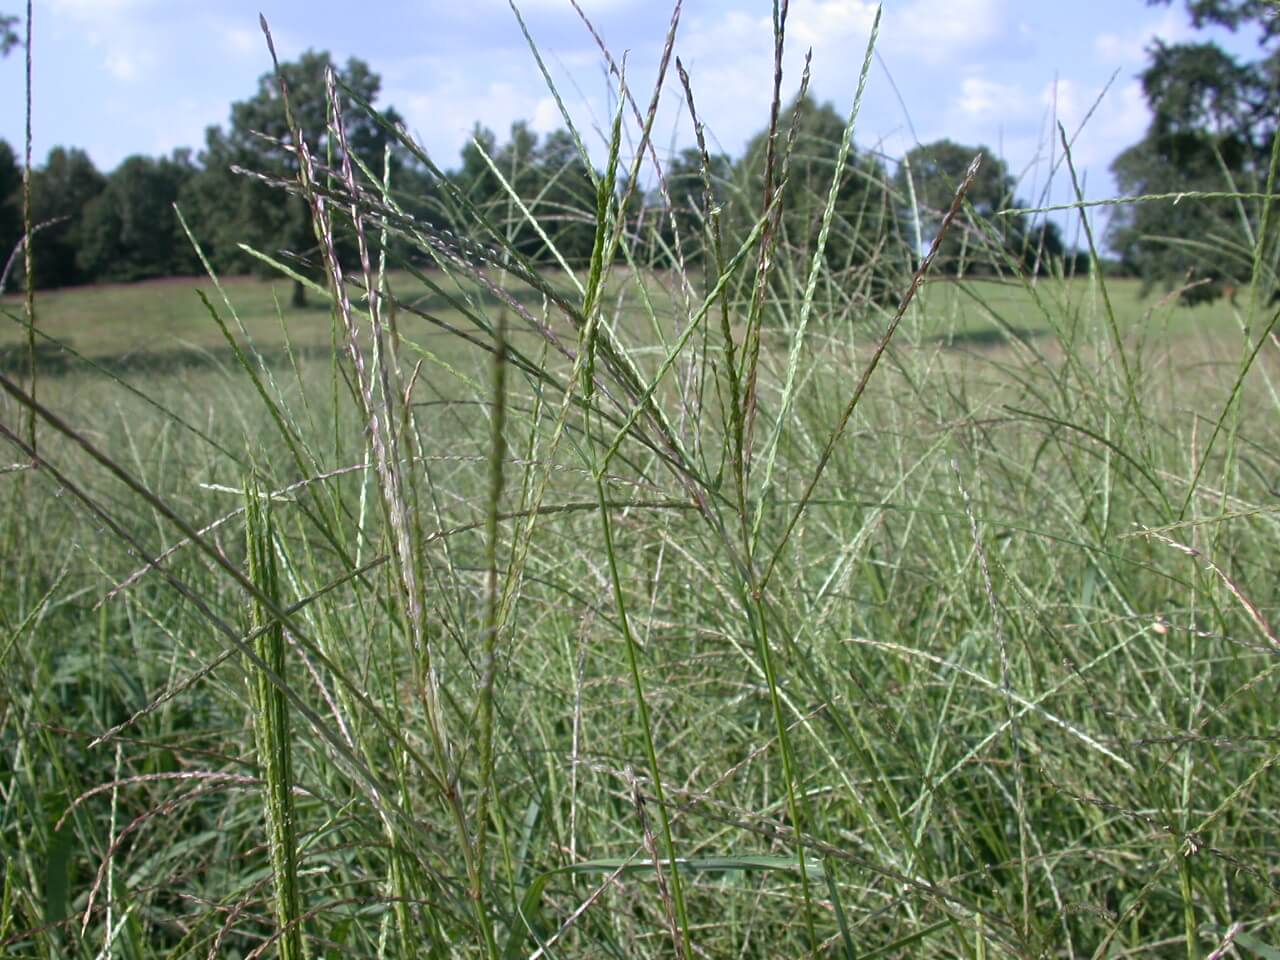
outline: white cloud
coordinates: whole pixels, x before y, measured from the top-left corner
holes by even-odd
[[[125,83],[137,81],[154,65],[155,57],[151,52],[154,41],[148,39],[150,27],[143,10],[156,5],[157,0],[50,0],[49,8],[54,18],[75,24],[71,29],[78,33],[93,47],[105,50],[100,65],[112,79]],[[35,28],[41,28],[38,19]]]
[[[1134,81],[1110,88],[1099,102],[1097,90],[1087,90],[1068,80],[1059,82],[1057,92],[1057,114],[1070,136],[1077,138],[1073,147],[1073,158],[1080,167],[1107,163],[1117,150],[1140,140],[1144,134],[1150,118],[1140,82]],[[1047,87],[1043,95],[1050,103],[1051,90]]]
[[[1094,44],[1095,51],[1099,59],[1105,62],[1120,65],[1136,64],[1142,61],[1145,48],[1149,40],[1149,33],[1123,35],[1105,32],[1096,37]]]
[[[49,6],[54,15],[88,22],[104,22],[117,21],[122,17],[134,15],[137,10],[155,4],[156,0],[50,0]]]
[[[516,0],[522,15],[551,13],[556,14],[565,14],[576,17],[575,13],[567,0]],[[588,18],[594,19],[597,15],[616,12],[630,7],[639,6],[642,0],[578,0],[579,5]],[[478,0],[478,5],[485,8],[500,9],[510,15],[510,5],[508,0]]]
[[[1007,9],[1007,0],[914,0],[894,16],[886,16],[886,43],[891,49],[930,64],[961,61],[975,52],[999,45],[1007,51],[1011,41],[1008,26],[1012,19]],[[1025,39],[1026,32],[1019,30],[1019,34]]]
[[[563,126],[563,119],[559,108],[554,99],[547,95],[539,100],[533,112],[530,123],[533,130],[541,134],[549,133]]]
[[[219,32],[223,47],[230,52],[238,56],[247,56],[253,54],[259,54],[265,50],[265,39],[261,31],[241,26],[233,26],[229,25],[221,28]]]
[[[117,50],[109,54],[104,61],[104,66],[113,77],[122,81],[132,81],[138,77],[138,64],[136,60],[125,52]]]
[[[797,0],[789,13],[788,31],[790,39],[803,48],[828,49],[835,47],[846,49],[864,47],[875,18],[875,4],[869,0]],[[770,22],[768,18],[763,21],[766,38],[772,30]]]
[[[735,9],[714,17],[689,16],[677,41],[676,52],[688,71],[699,118],[705,126],[713,149],[719,145],[728,152],[737,154],[749,136],[762,126],[767,116],[773,61],[771,17]],[[673,130],[681,143],[689,143],[693,130],[686,110],[678,114],[670,110],[663,117],[661,130]],[[794,89],[800,79],[795,45],[783,74],[788,90]],[[669,93],[682,92],[674,74],[670,79]]]
[[[1094,47],[1097,56],[1103,63],[1116,66],[1136,66],[1146,63],[1146,50],[1156,38],[1170,44],[1189,40],[1194,32],[1187,22],[1182,10],[1168,9],[1161,16],[1147,21],[1138,29],[1122,34],[1104,31],[1095,38]]]
[[[1025,116],[1028,108],[1034,101],[1023,88],[1015,84],[997,82],[970,75],[961,81],[959,93],[953,100],[954,107],[960,112],[974,118],[986,119],[996,117],[1008,119]]]
[[[772,19],[765,4],[743,4],[711,18],[690,17],[685,23],[675,48],[689,72],[698,112],[714,144],[737,155],[748,139],[766,126],[772,90],[774,52]],[[841,114],[847,109],[855,89],[874,18],[876,4],[870,0],[793,0],[788,18],[782,96],[787,101],[798,91],[806,51],[812,49],[812,94],[821,99],[834,99]],[[666,116],[681,141],[688,142],[693,129],[686,115],[678,120],[673,111]]]
[[[1070,78],[1058,77],[1046,84],[1042,89],[1039,96],[1040,103],[1049,108],[1061,119],[1068,118],[1081,119],[1080,106],[1084,93],[1078,83]]]
[[[490,79],[487,84],[476,83],[474,77],[451,70],[451,61],[436,61],[425,72],[430,76],[410,85],[394,81],[385,83],[383,102],[395,104],[405,117],[407,129],[425,146],[435,162],[444,168],[454,166],[463,147],[470,139],[475,124],[479,122],[496,133],[499,143],[505,142],[512,123],[518,120],[528,120],[536,133],[544,134],[564,126],[559,111],[534,70],[527,70],[523,62],[512,64],[504,74]],[[587,141],[591,115],[601,116],[602,104],[589,96],[585,102],[569,99],[566,104]]]

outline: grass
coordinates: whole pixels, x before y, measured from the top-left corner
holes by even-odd
[[[234,308],[247,343],[273,364],[287,360],[288,354],[324,358],[333,351],[333,329],[328,305],[312,298],[312,306],[300,309],[289,306],[292,283],[234,276],[221,279],[222,294],[208,279],[176,278],[132,284],[108,284],[58,290],[42,294],[40,324],[42,357],[46,371],[54,374],[83,366],[82,356],[118,373],[234,363],[233,352],[196,291],[221,306],[224,292]],[[443,347],[447,353],[453,337],[409,311],[427,312],[450,323],[462,319],[462,314],[440,294],[421,288],[411,274],[397,271],[387,278],[393,290],[404,284],[415,293],[404,296],[403,333],[423,348]],[[0,366],[14,372],[25,372],[25,327],[7,318],[22,316],[21,296],[0,297],[6,320],[0,331]],[[472,282],[461,289],[465,295],[492,305],[493,295]]]
[[[99,361],[41,377],[38,451],[22,440],[30,398],[11,367],[1,371],[0,429],[16,466],[0,477],[1,633],[0,952],[16,956],[596,957],[601,956],[1206,957],[1228,939],[1240,957],[1273,956],[1277,900],[1277,481],[1274,317],[1140,301],[1134,285],[1085,278],[928,283],[900,307],[845,299],[805,242],[781,234],[770,207],[748,235],[694,238],[713,266],[678,272],[614,266],[631,248],[617,182],[637,182],[618,146],[628,100],[620,96],[609,165],[598,186],[596,258],[582,276],[466,267],[419,234],[430,273],[379,273],[376,230],[413,230],[365,186],[363,263],[328,263],[333,297],[324,310],[279,313],[269,283],[226,280],[227,306],[208,284],[170,283],[54,294],[41,299],[41,330]],[[177,340],[205,359],[179,369],[108,362]],[[472,210],[458,197],[459,214],[481,238],[491,217],[538,215],[537,207]],[[316,237],[328,246],[335,226],[319,208]],[[419,290],[430,317],[409,320]]]
[[[161,353],[160,369],[173,351],[219,355],[226,343],[193,291],[197,288],[213,299],[219,297],[212,284],[195,278],[174,278],[158,281],[71,288],[41,294],[40,331],[87,356],[101,361]],[[1000,343],[1007,330],[1038,336],[1051,328],[1030,290],[1021,283],[978,277],[964,284],[941,278],[929,284],[920,299],[926,308],[915,313],[905,332],[924,338],[947,338],[977,345]],[[301,310],[289,307],[290,282],[244,277],[222,278],[222,284],[254,343],[265,352],[282,350],[286,340],[301,350],[328,352],[332,345],[329,309],[322,303]],[[1187,307],[1156,293],[1141,297],[1139,280],[1121,279],[1108,282],[1122,326],[1179,334],[1229,334],[1235,325],[1232,308],[1223,300]],[[1084,277],[1038,285],[1051,297],[1055,314],[1090,296],[1090,282]],[[15,348],[25,345],[25,328],[8,320],[0,330],[0,350],[14,353],[10,368],[19,373],[25,360]],[[440,295],[425,290],[422,296],[404,295],[407,301],[451,321],[463,318]],[[445,343],[449,336],[409,316],[405,333],[418,341]],[[393,290],[416,290],[420,284],[410,273],[395,271],[390,274]],[[21,295],[0,297],[0,307],[9,315],[22,316]],[[669,278],[658,277],[657,291],[674,282]],[[640,308],[628,298],[626,304],[634,315]]]

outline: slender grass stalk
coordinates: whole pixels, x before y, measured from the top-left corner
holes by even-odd
[[[1087,240],[1091,265],[1091,274],[1095,279],[1102,298],[1104,311],[1116,358],[1120,363],[1129,404],[1124,412],[1137,418],[1140,424],[1144,422],[1145,413],[1138,401],[1135,377],[1117,321],[1091,225],[1082,208],[1080,212],[1081,223]],[[1083,201],[1083,190],[1076,172],[1065,128],[1059,123],[1058,130],[1073,188],[1078,201]]]
[[[254,728],[265,789],[268,845],[275,891],[274,912],[279,933],[278,948],[282,960],[301,960],[305,956],[294,803],[293,742],[287,699],[266,672],[246,663],[251,678]],[[282,606],[271,501],[253,484],[245,486],[245,520],[249,578],[275,606]],[[257,654],[278,679],[287,677],[285,627],[261,603],[252,603],[249,628],[259,633],[256,643]]]
[[[774,726],[782,762],[787,812],[798,836],[806,830],[806,824],[797,791],[797,767],[785,718],[777,673],[768,628],[767,610],[762,592],[753,587],[749,625],[756,642],[756,652],[765,676]],[[795,853],[800,875],[805,925],[811,950],[817,951],[819,944],[813,914],[813,907],[809,876],[810,868],[806,852],[802,844],[796,844]]]
[[[1275,197],[1273,192],[1280,177],[1280,137],[1273,137],[1265,193],[1256,196],[1262,203],[1259,231],[1254,243],[1249,313],[1251,323],[1260,313],[1260,297],[1265,290],[1274,288],[1277,281],[1274,259],[1268,264],[1266,254],[1268,247],[1280,252],[1280,243],[1273,238],[1274,231],[1268,229],[1275,216]],[[1200,460],[1190,483],[1177,519],[1182,521],[1189,508],[1218,437],[1228,419],[1238,411],[1240,394],[1247,374],[1253,367],[1264,345],[1272,336],[1280,319],[1280,313],[1273,312],[1271,318],[1250,349],[1246,335],[1246,351],[1229,397],[1214,425],[1203,456]],[[1228,464],[1233,458],[1238,416],[1230,429]]]
[[[779,442],[790,418],[802,351],[812,314],[818,281],[825,271],[826,252],[838,198],[850,152],[880,27],[882,7],[877,6],[864,57],[853,102],[843,132],[812,256],[789,354],[778,414],[764,453],[765,465],[760,487],[762,493],[751,525],[752,553],[759,536],[768,493],[771,489]]]
[[[33,241],[35,232],[33,225],[31,197],[32,162],[32,115],[33,88],[32,79],[33,55],[33,1],[27,0],[25,30],[25,101],[24,162],[22,183],[24,288],[24,302],[27,327],[27,354],[29,387],[32,398],[36,397],[37,368],[35,338],[36,321],[34,259]],[[36,416],[34,411],[29,411],[27,419],[27,438],[32,451],[37,450]]]
[[[492,396],[493,400],[487,505],[485,513],[485,548],[486,590],[479,695],[479,784],[476,814],[476,856],[483,870],[491,794],[493,786],[494,686],[496,682],[501,600],[498,565],[499,518],[504,489],[507,454],[506,438],[507,365],[506,361],[507,319],[505,311],[500,311],[496,326],[497,342],[492,364]]]
[[[0,360],[0,435],[25,478],[0,486],[7,562],[0,569],[0,791],[0,953],[144,956],[596,957],[731,956],[952,957],[1187,953],[1204,937],[1255,954],[1274,900],[1276,593],[1266,560],[1280,543],[1273,491],[1274,410],[1263,287],[1273,271],[1274,214],[1261,196],[1230,190],[1240,235],[1183,242],[1253,262],[1256,287],[1243,350],[1210,309],[1184,315],[1109,277],[1105,301],[1049,257],[965,202],[967,175],[943,220],[957,275],[935,285],[938,247],[920,250],[922,167],[901,181],[852,143],[874,33],[852,107],[815,158],[808,114],[785,116],[779,80],[788,4],[774,3],[773,113],[759,156],[726,178],[683,62],[675,62],[698,148],[669,163],[653,139],[682,9],[676,0],[650,96],[632,96],[633,61],[615,58],[580,8],[613,83],[602,164],[590,165],[586,126],[537,190],[493,151],[489,197],[437,169],[390,114],[370,113],[383,161],[351,154],[352,101],[330,74],[325,129],[298,130],[297,91],[281,88],[296,176],[258,176],[261,187],[306,197],[325,280],[273,248],[239,250],[300,283],[330,311],[330,327],[281,309],[271,290],[210,274],[222,301],[183,290],[215,344],[183,375],[115,366],[78,327],[66,374],[41,365],[38,399],[24,385],[23,344]],[[12,332],[53,346],[69,291]],[[567,120],[568,104],[523,20],[525,38]],[[592,223],[575,254],[557,224]],[[894,310],[879,301],[915,268]],[[860,343],[868,319],[883,316],[875,342]],[[1120,343],[1131,377],[1107,367]]]
[[[728,299],[721,284],[727,272],[724,251],[721,210],[714,203],[714,192],[711,174],[712,161],[708,147],[703,123],[699,120],[690,78],[683,65],[677,57],[676,65],[693,125],[702,166],[704,192],[703,203],[709,223],[710,244],[715,272],[711,278],[713,288],[722,290],[716,299],[719,304],[719,332],[724,355],[724,370],[728,385],[723,394],[722,406],[727,405],[727,422],[731,427],[722,441],[721,465],[717,472],[716,486],[725,463],[731,455],[727,445],[736,444],[737,430],[742,417],[741,404],[741,387],[738,377],[738,365],[735,355],[736,344],[732,329]],[[745,488],[737,483],[736,488],[740,510],[745,505]],[[735,468],[738,460],[735,445],[733,454]],[[739,472],[735,469],[734,478],[739,479]]]
[[[765,149],[762,210],[774,211],[772,219],[767,221],[761,240],[754,288],[744,336],[743,351],[744,370],[741,376],[743,386],[742,423],[735,426],[735,470],[738,475],[740,520],[745,538],[748,520],[746,508],[746,477],[750,470],[751,444],[755,416],[761,328],[770,274],[775,263],[774,254],[778,241],[782,207],[775,202],[775,194],[783,189],[786,181],[780,177],[777,143],[782,102],[783,59],[789,0],[774,0],[772,13],[774,48],[772,93]],[[799,110],[792,118],[793,131],[798,128]],[[805,78],[809,74],[806,61]]]
[[[435,767],[449,776],[453,748],[441,691],[439,660],[426,627],[419,554],[411,533],[416,524],[406,493],[394,407],[399,391],[393,388],[380,312],[380,301],[373,275],[363,220],[356,202],[358,192],[333,71],[326,72],[331,138],[341,149],[341,175],[351,200],[350,209],[369,306],[374,355],[370,371],[358,342],[358,331],[334,237],[333,221],[323,195],[314,187],[315,177],[310,152],[299,128],[291,122],[299,156],[300,183],[311,204],[313,225],[347,336],[347,346],[374,455],[405,616],[426,711],[427,726]],[[446,782],[439,798],[451,819],[466,871],[476,935],[491,958],[498,956],[493,924],[484,907],[482,863],[479,858],[476,835],[485,825],[469,822],[460,792],[452,781]],[[288,103],[287,92],[281,79],[282,96]],[[264,19],[263,30],[271,40]]]
[[[823,873],[827,882],[828,890],[836,917],[845,960],[858,960],[857,950],[844,907],[837,880],[832,868],[832,863],[828,859],[823,866]]]
[[[676,954],[688,960],[692,952],[691,927],[672,832],[647,699],[639,668],[637,647],[624,594],[604,485],[608,456],[593,469],[613,598],[624,641],[628,667],[648,765],[659,812],[663,846],[669,872],[670,890],[679,935],[674,946]],[[597,233],[582,312],[586,321],[579,349],[586,359],[582,374],[584,399],[590,404],[595,388],[594,374],[596,338],[600,315],[599,304],[604,272],[603,265],[612,212],[612,204],[621,140],[623,98],[620,97],[613,121],[608,164],[598,189],[596,218]],[[589,413],[586,422],[589,444],[591,419]],[[592,447],[592,460],[597,458]]]
[[[920,287],[950,227],[961,209],[965,195],[976,179],[982,158],[979,154],[973,160],[957,188],[950,208],[944,216],[930,250],[915,273],[899,304],[898,308],[876,347],[826,444],[808,483],[756,588],[762,593],[771,578],[777,562],[827,465],[838,441],[862,398],[870,379],[893,338],[909,305]]]
[[[1189,860],[1189,851],[1178,851],[1179,886],[1183,908],[1185,945],[1187,960],[1199,960],[1202,956],[1199,946],[1199,926],[1196,921],[1195,898],[1192,886],[1191,870]]]

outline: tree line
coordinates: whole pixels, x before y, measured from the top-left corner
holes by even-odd
[[[1274,190],[1275,141],[1280,113],[1280,6],[1272,0],[1185,0],[1193,26],[1256,31],[1259,56],[1255,59],[1237,58],[1212,41],[1169,44],[1156,40],[1148,50],[1148,65],[1139,78],[1152,116],[1144,138],[1117,156],[1111,167],[1121,193],[1131,195],[1226,194],[1215,199],[1138,203],[1120,207],[1111,220],[1109,240],[1125,268],[1150,286],[1184,287],[1184,300],[1213,298],[1247,283],[1253,277],[1255,247],[1264,253],[1264,279],[1275,286],[1276,236],[1274,213],[1269,219],[1261,195]],[[1174,0],[1146,0],[1150,6],[1168,6]]]
[[[276,75],[265,74],[253,95],[232,105],[228,123],[208,128],[201,150],[181,149],[163,157],[131,156],[104,174],[80,148],[56,146],[32,173],[35,279],[38,288],[200,273],[202,265],[174,210],[180,208],[211,267],[227,274],[271,269],[245,248],[256,249],[304,274],[315,273],[315,240],[304,202],[285,188],[297,169]],[[489,230],[502,233],[502,247],[537,265],[558,257],[575,266],[591,255],[596,201],[593,172],[573,136],[562,129],[541,137],[524,122],[514,124],[504,140],[478,124],[453,170],[441,171],[394,135],[402,120],[394,107],[379,108],[380,78],[362,59],[335,65],[328,53],[310,51],[281,67],[296,122],[327,177],[342,165],[342,145],[329,141],[325,71],[336,73],[350,156],[362,163],[357,175],[368,190],[383,191],[401,214],[429,230],[456,230],[459,202],[483,213]],[[1067,249],[1057,223],[1042,216],[995,214],[1028,205],[1006,165],[984,147],[941,141],[917,146],[895,164],[873,151],[852,148],[841,179],[825,253],[832,276],[845,278],[870,295],[899,279],[932,241],[956,186],[976,152],[986,156],[962,217],[941,247],[934,269],[943,273],[1076,271],[1087,268],[1087,258]],[[1152,45],[1142,83],[1153,117],[1145,138],[1119,155],[1112,168],[1124,194],[1194,191],[1260,193],[1265,185],[1280,107],[1280,57],[1275,16],[1262,0],[1186,0],[1194,24],[1258,28],[1263,58],[1241,63],[1212,42]],[[769,131],[761,131],[738,158],[688,148],[667,160],[662,181],[646,190],[634,212],[632,255],[649,265],[697,264],[717,237],[729,252],[761,214]],[[1121,269],[1168,288],[1197,275],[1221,286],[1247,276],[1252,253],[1244,239],[1262,223],[1260,202],[1155,202],[1120,206],[1106,236]],[[778,229],[778,254],[805,263],[816,241],[843,137],[844,120],[832,106],[804,97],[791,102],[780,117],[776,141],[785,153],[785,201]],[[22,240],[21,168],[11,147],[0,140],[0,257]],[[14,46],[13,18],[7,18],[8,46]]]
[[[47,287],[200,273],[202,265],[173,208],[179,208],[213,268],[230,274],[268,268],[244,248],[253,247],[308,273],[316,245],[305,204],[280,186],[294,176],[295,163],[276,75],[266,74],[252,97],[232,105],[228,124],[208,128],[203,150],[180,149],[165,157],[130,156],[108,173],[99,172],[83,149],[55,147],[32,175],[36,285]],[[517,251],[535,265],[553,261],[553,249],[571,265],[587,263],[594,242],[595,190],[579,146],[565,129],[540,136],[525,122],[514,123],[504,141],[478,124],[454,169],[444,174],[427,166],[392,135],[402,119],[394,108],[366,110],[380,95],[380,77],[358,58],[336,66],[325,52],[309,52],[281,66],[296,124],[305,132],[312,157],[338,164],[340,148],[328,141],[325,71],[332,66],[339,82],[349,150],[365,163],[372,181],[389,180],[396,206],[428,228],[454,227],[445,194],[464,198],[504,234],[503,249]],[[970,159],[980,150],[988,155],[981,176],[970,193],[975,224],[1018,201],[1008,168],[983,148],[942,141],[916,147],[894,172],[874,153],[853,149],[839,188],[827,258],[835,269],[886,276],[905,261],[904,246],[928,244]],[[649,264],[696,263],[703,254],[708,209],[720,209],[726,243],[745,235],[760,213],[767,133],[759,133],[739,159],[687,149],[667,162],[663,183],[644,192],[632,244]],[[782,229],[783,252],[806,256],[822,218],[845,123],[833,106],[804,97],[788,105],[779,127],[791,143]],[[995,243],[1017,268],[1034,269],[1065,252],[1055,223],[1007,218]],[[0,141],[0,196],[8,197],[0,225],[0,249],[11,250],[21,237],[18,188],[22,175],[11,148]],[[954,268],[980,269],[991,258],[975,254],[993,240],[957,230],[941,260]],[[538,230],[510,199],[516,194],[537,219]],[[921,216],[906,217],[907,197],[913,197]]]

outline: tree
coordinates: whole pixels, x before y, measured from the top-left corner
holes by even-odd
[[[1153,116],[1143,140],[1121,153],[1111,166],[1121,192],[1130,194],[1205,192],[1259,192],[1263,189],[1280,109],[1280,92],[1272,59],[1243,64],[1213,43],[1173,44],[1155,43],[1149,52],[1150,63],[1142,75],[1143,89]],[[1251,274],[1252,252],[1242,240],[1241,210],[1254,227],[1260,220],[1260,209],[1248,202],[1200,200],[1177,203],[1156,201],[1119,207],[1112,219],[1107,238],[1125,263],[1143,277],[1147,288],[1157,283],[1168,287],[1192,277],[1214,281],[1206,290],[1211,293],[1228,283],[1238,283]]]
[[[454,184],[468,201],[481,209],[501,193],[501,185],[485,160],[484,156],[495,157],[497,150],[497,138],[493,131],[477,123],[473,128],[471,137],[461,150],[461,165],[450,176]]]
[[[896,212],[890,202],[889,179],[882,163],[875,156],[852,148],[838,187],[833,221],[824,256],[830,275],[846,289],[853,289],[878,300],[899,289],[901,274],[907,263],[896,229]],[[795,144],[785,182],[778,252],[783,270],[805,271],[818,236],[846,123],[831,104],[817,104],[808,97],[794,101],[781,112],[777,139],[776,184],[791,127],[796,126]],[[735,186],[729,205],[730,237],[740,241],[761,212],[768,134],[764,130],[751,141],[735,172]]]
[[[545,178],[539,169],[537,156],[538,138],[525,121],[516,121],[512,124],[509,141],[495,152],[487,154],[511,188],[527,204],[536,202],[538,192]],[[508,244],[527,257],[535,257],[542,244],[537,236],[489,166],[479,154],[480,147],[474,142],[468,145],[473,155],[464,158],[464,163],[469,160],[474,169],[477,162],[484,165],[485,175],[479,181],[486,194],[484,198],[486,214],[505,236]]]
[[[726,154],[711,154],[705,179],[703,158],[698,148],[688,147],[669,160],[664,173],[666,184],[666,197],[670,199],[671,209],[666,208],[666,200],[660,191],[655,190],[649,195],[648,201],[663,251],[673,249],[677,229],[685,263],[696,263],[703,259],[708,246],[707,222],[711,211],[707,207],[723,207],[728,201],[734,174],[733,163]],[[663,260],[670,259],[665,252],[659,255]],[[706,196],[708,179],[710,183],[710,196]]]
[[[1280,35],[1280,17],[1276,0],[1185,0],[1185,6],[1194,26],[1198,29],[1211,25],[1218,25],[1234,31],[1244,24],[1254,24],[1262,30],[1260,42],[1265,44]],[[1148,5],[1169,6],[1174,0],[1147,0]]]
[[[975,181],[966,194],[965,214],[958,218],[941,245],[933,269],[942,272],[986,272],[1001,267],[1005,257],[1012,258],[1023,270],[1037,270],[1065,252],[1057,224],[1046,220],[1034,225],[1027,216],[995,217],[999,210],[1025,205],[1015,197],[1016,182],[1003,161],[984,146],[963,146],[946,139],[915,147],[907,154],[894,177],[895,194],[903,206],[901,215],[908,220],[918,214],[922,230],[919,240],[926,247],[931,245],[973,158],[981,152],[983,160]],[[913,192],[916,210],[909,209]]]
[[[590,174],[571,135],[565,130],[555,130],[542,141],[524,120],[513,123],[508,141],[500,146],[493,132],[477,124],[470,141],[462,148],[460,168],[451,176],[455,186],[502,234],[506,245],[533,261],[553,262],[552,253],[503,185],[494,167],[524,205],[562,257],[569,263],[585,264],[591,255],[595,233],[595,194]]]
[[[18,16],[0,14],[0,56],[6,56],[21,43],[19,36],[15,27],[19,20]]]
[[[105,189],[86,206],[81,227],[77,264],[83,273],[96,279],[127,281],[194,272],[198,267],[191,245],[181,230],[172,208],[184,184],[197,173],[188,150],[182,149],[168,158],[128,157],[108,176]]]
[[[214,264],[221,269],[267,272],[262,262],[243,253],[238,246],[242,242],[273,256],[284,258],[303,275],[319,277],[321,261],[307,205],[301,197],[231,170],[235,166],[277,180],[292,181],[296,174],[296,160],[286,146],[292,142],[276,74],[267,72],[259,80],[257,93],[250,99],[232,104],[229,128],[209,127],[201,159],[204,170],[182,189],[181,204],[192,212],[190,221],[208,247]],[[341,151],[328,135],[328,109],[325,76],[332,63],[328,52],[306,51],[297,61],[280,64],[293,114],[316,162],[339,166]],[[374,172],[381,172],[384,147],[388,140],[387,131],[346,92],[349,88],[363,103],[374,104],[380,91],[381,79],[363,61],[353,58],[335,72],[339,83],[339,99],[349,146]],[[294,283],[293,305],[305,305],[305,286]],[[401,119],[392,108],[381,113],[383,123],[398,124]]]
[[[570,133],[561,129],[548,134],[536,152],[534,168],[540,180],[535,214],[549,227],[548,234],[563,257],[571,264],[587,265],[593,250],[596,232],[597,199],[590,172]]]
[[[1185,5],[1195,27],[1215,25],[1233,30],[1252,25],[1259,30],[1259,44],[1270,51],[1260,60],[1245,63],[1210,42],[1174,44],[1154,43],[1148,51],[1149,64],[1140,77],[1152,117],[1144,138],[1117,156],[1111,167],[1122,192],[1136,195],[1192,192],[1255,193],[1263,191],[1280,111],[1280,50],[1275,49],[1280,29],[1272,4],[1249,0],[1186,0]],[[1261,222],[1261,206],[1253,200],[1221,200],[1155,201],[1119,207],[1112,218],[1107,237],[1125,266],[1142,277],[1145,285],[1173,286],[1193,279],[1207,282],[1186,292],[1187,299],[1210,297],[1251,277],[1253,252],[1247,238]],[[1168,5],[1172,0],[1147,0],[1153,4]]]
[[[21,198],[20,193],[22,175],[11,147],[7,142],[0,140],[0,277],[3,277],[4,271],[22,236]],[[6,57],[21,41],[15,28],[19,20],[18,16],[0,14],[0,57]]]
[[[23,233],[21,206],[21,192],[22,172],[11,146],[5,140],[0,140],[0,275],[2,275],[11,255],[15,253]]]
[[[85,208],[105,187],[105,179],[82,149],[57,146],[51,150],[43,167],[33,169],[31,180],[32,224],[37,231],[32,241],[33,259],[36,265],[35,280],[38,287],[56,287],[76,284],[92,279],[79,268],[76,255],[81,241],[82,219]]]

